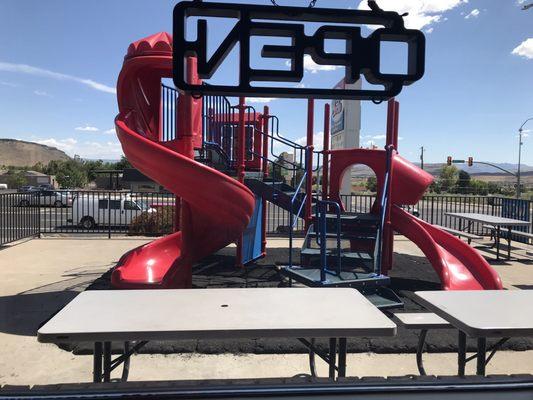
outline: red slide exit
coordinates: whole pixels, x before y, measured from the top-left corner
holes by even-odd
[[[235,241],[247,226],[253,213],[255,202],[253,193],[240,182],[193,160],[193,145],[201,131],[194,122],[195,102],[186,96],[182,97],[178,106],[178,137],[174,143],[158,143],[160,136],[159,116],[161,104],[161,79],[172,75],[172,38],[167,33],[160,33],[141,40],[130,45],[118,82],[117,94],[119,103],[119,114],[116,119],[116,130],[125,155],[134,167],[181,198],[180,231],[130,251],[122,257],[112,275],[112,284],[118,288],[186,288],[191,286],[192,274],[191,268],[195,262]]]

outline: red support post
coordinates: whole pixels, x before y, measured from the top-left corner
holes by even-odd
[[[246,140],[245,117],[245,97],[240,97],[239,100],[238,113],[239,111],[239,120],[237,140],[237,178],[240,183],[244,183],[245,173],[245,146]],[[237,242],[236,256],[237,260],[237,267],[243,267],[242,258],[243,257],[242,250],[243,242],[243,238],[242,233]]]
[[[393,259],[394,245],[394,233],[390,219],[391,205],[390,199],[393,195],[389,195],[389,199],[388,210],[386,218],[386,224],[384,234],[384,242],[382,260],[382,271],[385,275],[392,269],[394,261]],[[393,145],[396,151],[398,150],[399,115],[400,103],[393,98],[388,101],[387,120],[387,134],[386,145]],[[394,162],[391,166],[391,180],[394,173]]]
[[[269,143],[268,139],[269,129],[269,106],[264,106],[263,116],[262,137],[262,165],[263,179],[265,180],[269,177],[268,166],[268,153]],[[267,242],[266,238],[267,218],[267,202],[264,198],[262,201],[262,254],[264,257],[266,254],[266,248]]]
[[[394,101],[395,108],[394,113],[393,134],[393,140],[392,144],[393,144],[395,149],[398,150],[399,126],[400,105],[399,101]]]
[[[326,102],[324,113],[324,126],[323,149],[323,159],[322,182],[322,199],[326,202],[329,198],[329,161],[330,139],[330,104]]]
[[[386,141],[386,145],[393,144],[394,144],[394,128],[396,107],[394,98],[393,98],[388,101],[387,108],[387,120]]]
[[[306,164],[306,170],[307,174],[306,179],[306,193],[307,197],[305,207],[305,228],[308,229],[311,223],[312,217],[312,198],[313,176],[313,152],[314,148],[313,144],[314,128],[314,99],[308,99],[307,126],[307,141]]]
[[[175,99],[175,114],[176,127],[175,150],[189,158],[194,159],[194,136],[195,130],[193,118],[195,105],[195,101],[191,95],[182,93],[179,98]],[[197,66],[197,59],[193,57],[188,57],[186,62],[187,70],[187,82],[192,83],[198,81]],[[181,199],[176,195],[175,200],[174,231],[176,232],[180,229],[181,211]],[[162,139],[162,129],[160,135]]]

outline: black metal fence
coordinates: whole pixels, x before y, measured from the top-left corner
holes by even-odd
[[[29,204],[33,196],[22,193],[5,193],[0,195],[0,246],[9,243],[19,240],[31,237],[38,236],[40,232],[40,221],[39,208],[32,208],[19,205]]]
[[[136,235],[162,235],[172,232],[175,218],[175,200],[173,194],[155,193],[139,193],[108,191],[56,191],[52,195],[40,193],[14,193],[0,194],[0,245],[42,234],[97,234],[110,236],[127,234]],[[510,199],[498,197],[470,196],[447,196],[427,195],[415,207],[406,207],[407,211],[430,223],[459,230],[459,221],[445,214],[451,212],[465,212],[507,217]],[[268,234],[287,234],[289,225],[289,212],[269,203],[266,229]],[[375,200],[374,195],[350,195],[341,197],[347,212],[369,212]],[[518,218],[530,218],[533,202],[522,200],[520,206],[529,211]],[[480,224],[473,224],[471,233],[482,234],[489,234]],[[303,231],[303,220],[299,220],[295,229]]]

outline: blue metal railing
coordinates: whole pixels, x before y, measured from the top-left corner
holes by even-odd
[[[316,213],[317,235],[316,237],[317,243],[320,247],[320,257],[321,263],[320,278],[321,282],[325,282],[327,280],[326,275],[328,273],[334,273],[338,276],[340,276],[342,271],[341,256],[341,209],[339,203],[332,201],[318,201],[316,207]],[[335,253],[337,261],[335,271],[331,271],[328,267],[327,252],[328,251],[327,246],[327,221],[328,207],[332,207],[335,211],[336,215],[336,253]]]
[[[306,181],[307,175],[307,170],[304,164],[304,173],[295,189],[295,191],[291,199],[289,215],[290,216],[289,223],[289,267],[293,266],[292,254],[293,246],[294,227],[296,226],[297,219],[301,214],[303,208],[308,200],[310,201],[311,199],[310,193],[306,193],[303,197],[299,196],[301,192],[303,186]],[[295,216],[294,214],[294,207],[299,197],[300,205]],[[305,150],[307,154],[312,149],[308,147]]]

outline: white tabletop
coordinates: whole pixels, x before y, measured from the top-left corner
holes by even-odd
[[[515,226],[529,226],[531,222],[527,221],[519,220],[489,215],[477,213],[458,213],[448,212],[444,214],[451,217],[459,218],[476,222],[486,223],[495,226],[504,226],[508,227]]]
[[[514,290],[510,291],[496,290],[494,291],[433,291],[415,292],[416,301],[431,311],[448,321],[455,327],[472,337],[502,337],[533,336],[533,290]]]
[[[40,342],[111,341],[213,339],[284,337],[292,338],[303,337],[345,337],[368,336],[392,336],[396,334],[396,325],[356,290],[348,288],[256,288],[250,289],[212,289],[100,291],[88,291],[81,293],[38,331],[38,338]]]

